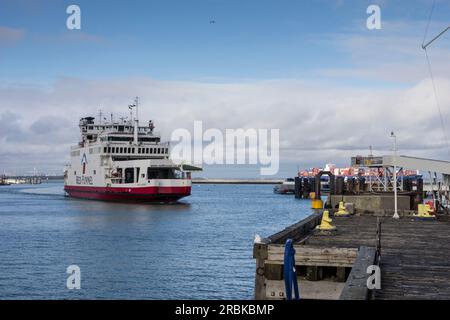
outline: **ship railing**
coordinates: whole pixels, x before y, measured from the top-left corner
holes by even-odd
[[[122,178],[111,178],[111,183],[114,184],[122,184],[124,179]]]

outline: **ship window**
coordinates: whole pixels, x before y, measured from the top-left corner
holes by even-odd
[[[96,175],[96,170],[93,170],[93,174]]]
[[[170,169],[156,169],[148,167],[147,174],[148,179],[171,179],[175,178],[174,170]]]
[[[123,153],[123,148],[121,146],[119,153]]]
[[[89,130],[93,130],[93,126],[89,126],[88,128]]]
[[[123,132],[124,130],[124,126],[119,126],[118,129],[119,132]]]
[[[104,153],[107,153],[107,147],[104,147]]]
[[[128,153],[131,153],[131,148],[128,148]]]
[[[150,148],[150,154],[153,154],[153,148]]]
[[[160,154],[161,153],[161,149],[159,148],[157,148],[157,153]]]
[[[111,153],[111,147],[108,147],[107,149],[107,153]]]
[[[168,148],[165,148],[165,153],[168,154],[169,153]]]
[[[135,148],[132,148],[132,152],[134,155],[135,152]]]
[[[141,152],[141,148],[138,148],[138,154],[142,153]]]
[[[125,171],[125,183],[133,183],[134,181],[134,168],[126,168]]]
[[[146,154],[149,154],[149,148],[146,148]]]
[[[147,171],[147,178],[150,179],[158,179],[159,177],[159,171],[151,168],[149,167]]]

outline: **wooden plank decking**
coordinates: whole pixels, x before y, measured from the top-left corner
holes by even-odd
[[[381,290],[374,290],[373,299],[450,299],[450,223],[446,221],[418,221],[406,217],[396,220],[389,217],[381,217],[381,261],[380,265],[382,277]],[[373,216],[352,216],[348,218],[334,218],[333,222],[338,228],[336,235],[328,236],[312,235],[304,242],[309,246],[315,246],[323,248],[357,248],[361,246],[376,247],[376,240],[377,218]]]

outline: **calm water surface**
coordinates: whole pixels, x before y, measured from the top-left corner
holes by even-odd
[[[254,264],[252,257],[253,238],[255,234],[267,236],[305,217],[311,213],[309,200],[295,200],[293,196],[273,194],[271,185],[193,185],[192,195],[173,205],[123,204],[71,199],[63,196],[61,181],[35,186],[0,186],[0,299],[238,299],[251,299],[253,294]],[[66,286],[66,268],[74,263],[81,268],[81,290],[68,290]]]

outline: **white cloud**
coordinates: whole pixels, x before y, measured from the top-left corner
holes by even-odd
[[[280,128],[281,161],[297,163],[301,165],[321,165],[324,161],[347,164],[350,156],[359,153],[367,153],[370,144],[377,150],[386,151],[390,146],[389,134],[392,129],[397,133],[400,152],[417,156],[444,157],[446,153],[437,111],[434,104],[430,81],[424,80],[406,89],[379,89],[375,90],[347,87],[331,87],[324,84],[310,85],[303,81],[293,80],[253,81],[222,84],[164,81],[141,78],[112,81],[91,81],[75,79],[59,79],[51,90],[22,87],[0,87],[0,117],[3,127],[0,138],[1,159],[0,166],[12,169],[28,165],[49,168],[60,168],[68,158],[68,146],[77,142],[78,136],[77,124],[80,117],[97,114],[100,107],[103,111],[127,114],[127,107],[135,94],[141,97],[140,115],[142,120],[154,119],[158,130],[168,139],[172,130],[180,127],[192,130],[193,120],[202,120],[205,128]],[[450,91],[440,91],[440,100],[443,106],[450,105]],[[439,86],[443,88],[450,86],[450,80],[437,79]],[[444,108],[444,117],[448,120],[448,108]]]
[[[128,114],[127,106],[137,94],[141,99],[140,115],[142,120],[154,120],[158,129],[168,139],[172,130],[180,127],[192,130],[193,120],[202,120],[205,128],[273,128],[280,129],[281,162],[296,163],[302,166],[322,165],[325,161],[348,165],[350,156],[368,152],[369,146],[382,153],[389,152],[390,144],[389,134],[392,130],[396,132],[401,153],[415,156],[448,159],[446,147],[421,44],[423,22],[414,27],[403,21],[383,21],[383,30],[356,34],[336,34],[315,36],[311,44],[318,41],[347,55],[348,60],[331,68],[312,71],[318,78],[299,80],[238,81],[223,83],[164,81],[142,78],[94,81],[62,77],[50,87],[41,87],[21,85],[0,85],[0,169],[22,170],[34,166],[42,168],[61,168],[68,159],[69,146],[78,140],[78,118],[88,115],[96,115],[101,108],[106,115],[110,112]],[[440,103],[445,123],[448,126],[450,98],[450,68],[448,64],[449,48],[444,41],[430,48]],[[432,26],[430,35],[441,26]],[[355,86],[359,81],[366,82],[364,86]],[[388,87],[392,82],[398,82],[398,86]],[[369,87],[372,80],[378,85]]]

